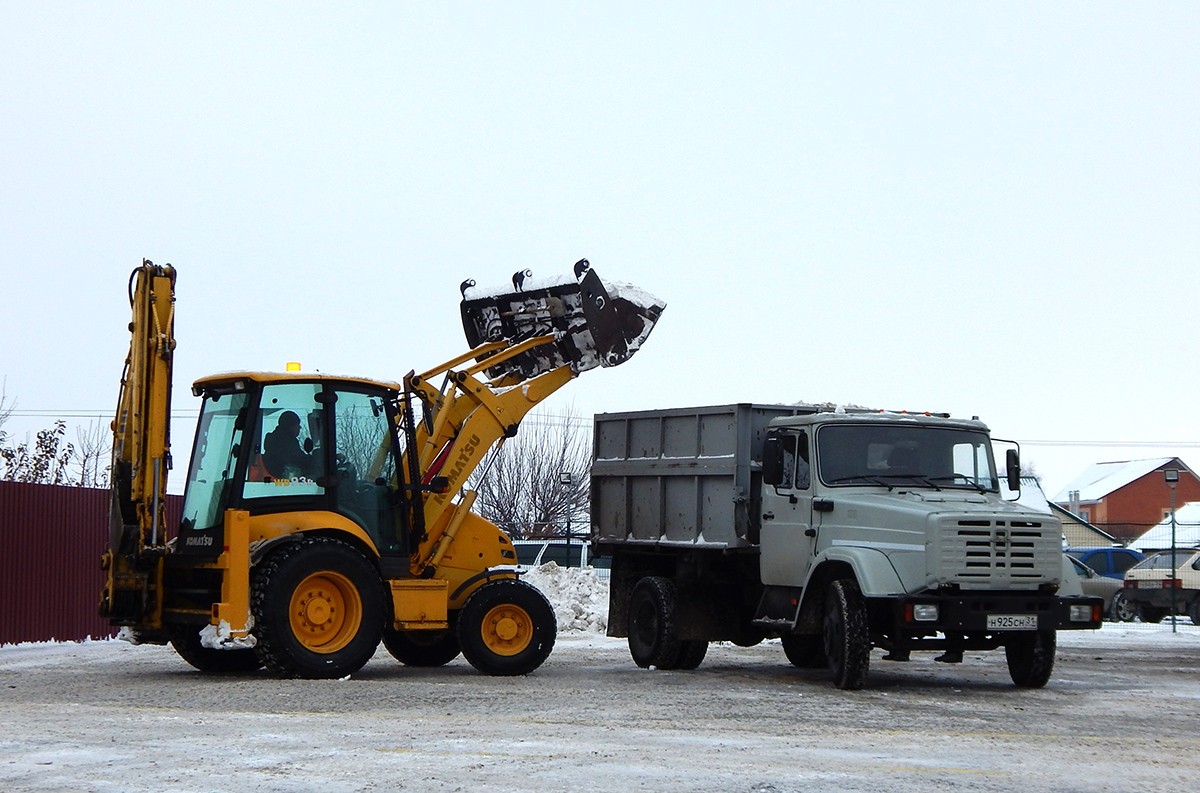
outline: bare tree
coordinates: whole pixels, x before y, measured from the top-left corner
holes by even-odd
[[[109,486],[111,448],[111,434],[105,431],[102,423],[91,422],[86,429],[76,426],[77,445],[73,448],[72,463],[77,475],[73,483],[83,487],[104,488]]]
[[[31,445],[29,440],[11,447],[6,445],[0,448],[0,459],[5,464],[2,479],[19,482],[64,485],[77,484],[69,477],[68,466],[74,454],[74,445],[65,442],[65,421],[56,421],[53,428],[39,431],[35,442]]]
[[[591,460],[590,427],[571,406],[561,414],[532,413],[523,420],[519,434],[491,451],[468,481],[468,487],[479,493],[475,508],[479,513],[515,538],[539,539],[581,534],[589,524],[589,487]]]

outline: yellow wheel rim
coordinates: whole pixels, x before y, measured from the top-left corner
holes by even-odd
[[[290,623],[294,635],[306,649],[319,653],[333,653],[345,648],[357,634],[362,619],[363,605],[357,589],[347,577],[333,571],[323,571],[306,577],[293,593],[290,604]]]
[[[524,609],[512,604],[501,604],[491,609],[484,617],[481,627],[483,642],[490,651],[500,656],[513,656],[519,654],[529,646],[533,636],[533,622],[530,616]]]

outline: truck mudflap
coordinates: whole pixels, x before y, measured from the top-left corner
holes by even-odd
[[[568,364],[578,373],[598,366],[611,367],[626,361],[643,345],[665,308],[665,302],[632,285],[602,281],[585,258],[574,265],[574,278],[569,276],[533,280],[531,270],[521,270],[512,277],[512,287],[494,288],[477,287],[473,280],[463,281],[461,312],[466,339],[473,348],[496,340],[515,343],[541,335],[556,335],[556,343],[542,345],[485,370],[493,380],[512,374],[525,380]]]
[[[894,601],[892,615],[893,627],[903,634],[942,632],[970,634],[1000,634],[1013,632],[1099,629],[1102,625],[1103,603],[1102,598],[1083,596],[1059,596],[1034,593],[1009,593],[965,594],[929,595],[906,597]]]

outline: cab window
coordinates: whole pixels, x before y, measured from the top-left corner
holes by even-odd
[[[318,400],[321,393],[321,384],[287,383],[263,387],[255,438],[243,493],[244,498],[312,496],[324,494],[323,480],[326,472],[323,445],[326,422],[326,409]]]

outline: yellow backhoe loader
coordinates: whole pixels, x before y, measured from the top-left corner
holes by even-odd
[[[512,542],[499,528],[470,511],[476,495],[464,486],[490,450],[515,435],[526,412],[585,370],[625,362],[644,342],[666,306],[633,286],[602,281],[584,259],[574,267],[574,277],[534,280],[528,270],[514,275],[511,288],[485,289],[463,281],[461,315],[470,351],[422,373],[410,372],[402,383],[304,373],[234,372],[202,378],[191,389],[202,401],[185,490],[182,521],[169,527],[166,510],[176,271],[146,261],[130,275],[131,339],[113,431],[112,510],[100,611],[133,642],[171,644],[190,665],[207,672],[251,671],[263,666],[283,677],[340,678],[361,669],[382,642],[394,657],[408,666],[439,666],[462,654],[477,670],[494,675],[521,675],[535,670],[552,651],[556,629],[553,611],[541,592],[519,580]]]

